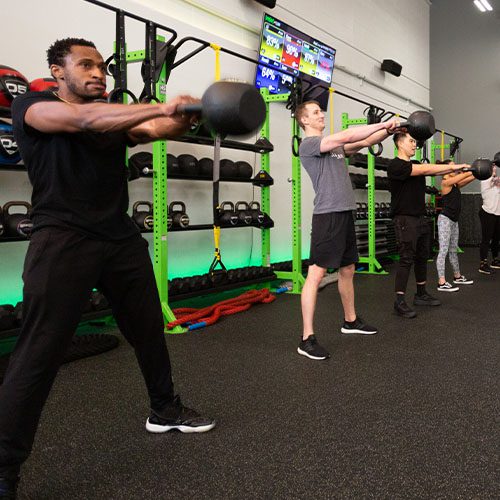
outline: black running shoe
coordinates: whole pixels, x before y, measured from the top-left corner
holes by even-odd
[[[298,353],[307,357],[314,360],[323,360],[329,358],[330,354],[321,346],[319,344],[315,336],[311,335],[305,340],[301,340],[301,341],[297,349]]]
[[[404,300],[400,302],[396,301],[395,300],[394,307],[395,313],[400,316],[407,318],[413,318],[417,316],[416,312],[409,307],[406,302]]]
[[[369,335],[373,334],[377,334],[378,332],[377,328],[367,324],[363,321],[361,317],[357,316],[355,321],[349,323],[344,320],[344,323],[341,328],[341,332],[345,334],[351,333],[362,334],[367,334]]]
[[[433,297],[429,294],[426,292],[421,295],[415,294],[413,302],[414,305],[421,306],[437,306],[441,305],[441,302],[437,299]]]
[[[0,477],[0,500],[14,500],[16,497],[17,486],[19,478],[12,479]]]
[[[180,398],[177,394],[171,406],[169,406],[160,411],[151,410],[150,416],[146,422],[146,429],[152,433],[163,433],[172,430],[178,430],[184,433],[196,433],[207,432],[215,427],[215,422],[212,418],[203,417],[194,410],[182,405]]]
[[[490,275],[494,273],[493,269],[489,266],[487,261],[481,261],[479,269],[480,274],[481,273]]]
[[[499,259],[496,258],[491,261],[490,267],[494,269],[500,269],[500,259]]]

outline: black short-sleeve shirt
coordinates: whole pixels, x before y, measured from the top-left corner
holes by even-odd
[[[408,161],[398,158],[394,158],[389,162],[387,172],[389,180],[389,186],[391,194],[391,210],[393,216],[400,215],[421,216],[426,214],[425,199],[425,189],[426,185],[425,176],[411,176],[412,168],[412,164],[418,164],[418,161]]]
[[[15,137],[33,189],[32,198],[34,231],[47,226],[67,227],[97,239],[114,240],[122,239],[137,234],[138,230],[127,212],[129,200],[125,159],[128,138],[124,132],[99,133],[89,132],[47,134],[28,126],[24,121],[25,113],[30,106],[41,101],[59,101],[58,97],[51,92],[29,92],[15,99],[12,106],[13,128]]]

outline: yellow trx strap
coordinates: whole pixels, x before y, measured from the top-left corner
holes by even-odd
[[[441,161],[444,161],[444,148],[445,142],[444,144],[445,138],[445,133],[442,129],[441,134]]]
[[[215,225],[213,230],[214,234],[214,244],[215,248],[214,252],[214,256],[217,261],[221,261],[220,250],[220,227],[216,226]]]
[[[333,94],[336,90],[332,87],[329,87],[329,98],[330,118],[330,134],[334,134],[334,101]]]
[[[215,81],[219,81],[220,79],[220,54],[221,46],[212,43],[210,44],[211,48],[215,51]]]

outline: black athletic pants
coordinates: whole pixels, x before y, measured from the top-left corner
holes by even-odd
[[[73,231],[56,228],[43,228],[33,234],[25,259],[23,277],[23,325],[0,390],[0,477],[15,476],[30,453],[41,413],[58,370],[80,320],[82,310],[93,288],[97,286],[110,302],[114,316],[123,335],[133,347],[146,383],[152,409],[162,409],[172,401],[174,396],[169,355],[164,336],[164,324],[158,292],[146,241],[139,235],[117,242],[93,240]]]
[[[485,261],[488,257],[488,253],[491,247],[492,256],[493,260],[497,258],[499,253],[500,227],[500,216],[486,212],[481,208],[479,212],[479,216],[481,224],[482,233],[482,237],[480,245],[480,259]]]
[[[399,259],[399,263],[396,274],[395,287],[395,292],[406,292],[411,266],[414,265],[415,278],[417,283],[425,282],[427,278],[427,261],[429,257],[430,241],[431,236],[430,231],[430,227],[427,218],[423,216],[419,217],[402,215],[396,215],[394,218],[395,231],[398,244]]]

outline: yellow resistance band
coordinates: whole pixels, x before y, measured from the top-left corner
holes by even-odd
[[[211,43],[213,44],[210,44],[211,48],[215,51],[215,81],[219,81],[220,79],[220,54],[221,46]]]
[[[334,134],[334,101],[333,94],[336,90],[332,87],[329,87],[329,98],[330,118],[330,134]]]

